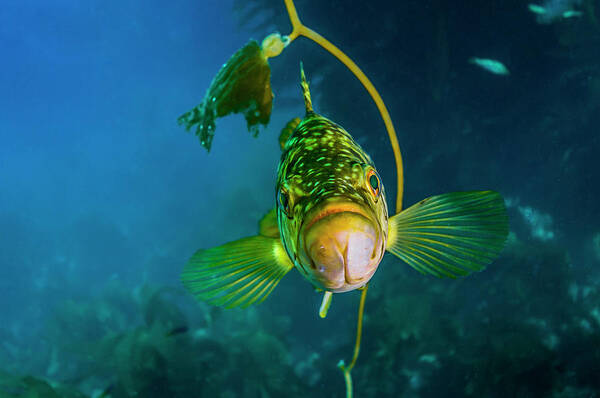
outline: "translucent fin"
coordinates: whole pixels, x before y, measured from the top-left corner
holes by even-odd
[[[453,278],[467,275],[474,271],[479,271],[497,258],[505,243],[508,232],[508,221],[504,201],[499,193],[491,191],[474,191],[443,194],[425,199],[389,219],[389,230],[387,250],[402,259],[409,265],[422,273],[436,276]]]
[[[301,120],[301,119],[297,117],[292,119],[291,119],[281,131],[279,138],[279,143],[282,150],[285,148],[285,145],[287,141],[299,124],[300,124]]]
[[[276,238],[280,237],[277,218],[276,208],[272,208],[259,222],[259,234],[266,237]]]
[[[270,293],[285,274],[293,268],[293,264],[287,255],[279,238],[268,238],[261,235],[242,239],[214,248],[198,250],[188,262],[181,276],[184,286],[197,298],[214,305],[224,306],[230,308],[238,306],[244,308],[256,303],[262,302]]]
[[[231,113],[243,113],[247,122],[248,129],[256,136],[258,132],[258,124],[268,125],[271,113],[273,94],[271,89],[270,76],[270,67],[260,45],[253,40],[236,52],[220,70],[212,82],[204,98],[203,102],[178,118],[178,122],[184,125],[188,131],[196,125],[195,133],[199,138],[202,144],[209,152],[216,126],[215,121],[217,117],[222,117]]]

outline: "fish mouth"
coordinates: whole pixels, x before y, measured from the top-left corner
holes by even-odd
[[[344,201],[327,202],[310,211],[299,235],[299,261],[307,278],[316,286],[334,292],[341,292],[355,289],[367,283],[375,272],[384,252],[383,234],[379,223],[371,210],[354,202]]]
[[[363,207],[353,202],[343,202],[339,203],[333,202],[323,205],[325,206],[319,206],[315,209],[311,210],[308,214],[306,218],[308,221],[301,229],[307,230],[320,220],[331,215],[339,213],[346,212],[358,214],[368,219],[371,219],[370,215],[364,211]]]

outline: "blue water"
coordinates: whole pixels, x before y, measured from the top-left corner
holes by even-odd
[[[192,135],[184,135],[175,118],[200,99],[212,74],[250,33],[238,30],[231,14],[232,4],[200,6],[195,2],[181,3],[159,11],[160,3],[130,2],[119,4],[82,3],[66,1],[49,4],[42,2],[9,2],[2,10],[3,61],[1,83],[3,95],[1,160],[3,236],[3,290],[7,292],[1,314],[22,315],[14,304],[30,306],[44,296],[46,287],[64,279],[71,281],[69,286],[60,285],[62,295],[71,290],[94,291],[112,277],[133,285],[145,278],[176,281],[178,266],[199,243],[213,244],[228,236],[226,215],[239,208],[223,207],[234,191],[248,190],[261,207],[255,210],[259,214],[269,205],[265,200],[277,160],[275,139],[259,143],[246,139],[246,151],[236,144],[243,134],[225,134],[215,145],[214,156],[201,151]],[[250,163],[259,178],[251,183],[236,178],[240,165]],[[169,268],[150,266],[153,257],[174,256]],[[274,154],[268,163],[251,150],[268,147]],[[241,121],[225,120],[223,129],[243,129]]]
[[[274,31],[290,32],[283,1],[135,1],[5,0],[0,10],[0,396],[21,396],[28,390],[2,375],[30,376],[96,397],[106,388],[110,396],[345,396],[343,378],[334,365],[340,359],[349,360],[352,350],[358,292],[335,296],[330,316],[324,321],[315,316],[321,298],[296,272],[287,276],[264,304],[248,311],[212,309],[189,298],[180,286],[179,273],[194,251],[257,233],[257,222],[274,204],[274,186],[280,153],[277,138],[281,128],[291,117],[303,115],[303,105],[298,86],[298,63],[302,60],[312,85],[315,109],[346,127],[373,158],[386,185],[390,208],[395,199],[395,169],[384,126],[369,96],[349,72],[321,48],[301,37],[271,62],[275,97],[271,122],[254,140],[240,115],[220,118],[210,154],[177,123],[177,117],[200,102],[219,67],[251,37],[259,40]],[[552,10],[581,10],[581,17],[541,22],[518,0],[471,6],[443,2],[322,2],[297,1],[302,20],[348,52],[380,91],[394,120],[405,159],[405,207],[435,193],[490,188],[502,192],[509,208],[511,238],[503,257],[482,273],[461,281],[440,281],[418,274],[397,260],[386,258],[370,286],[362,356],[354,372],[356,396],[521,396],[599,397],[600,317],[600,226],[598,144],[600,98],[599,1],[547,1]],[[512,73],[508,76],[495,75],[467,62],[473,56],[502,60]],[[155,363],[136,352],[139,340],[156,348],[157,364],[146,373],[136,373],[136,363]],[[179,335],[164,338],[164,331],[184,325],[188,328]]]

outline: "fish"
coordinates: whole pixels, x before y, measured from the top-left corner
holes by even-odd
[[[499,75],[509,75],[510,73],[508,69],[504,64],[499,61],[491,59],[474,57],[469,58],[469,62],[478,66],[492,73]]]
[[[181,326],[175,327],[165,333],[165,337],[171,337],[186,333],[189,331],[189,327],[185,325],[183,325]]]
[[[389,216],[383,181],[372,159],[343,127],[313,110],[309,87],[302,65],[300,69],[301,86],[305,107],[305,118],[293,120],[282,130],[285,137],[281,158],[278,166],[274,194],[275,206],[259,221],[259,234],[214,247],[198,250],[185,265],[181,275],[183,284],[197,299],[219,306],[244,308],[264,301],[288,272],[295,269],[318,290],[328,295],[362,289],[371,280],[386,253],[390,253],[421,273],[441,277],[455,278],[482,270],[500,255],[508,234],[508,222],[504,200],[497,191],[456,192],[429,197],[394,215]]]
[[[540,17],[537,22],[545,23],[549,23],[558,18],[562,17],[563,19],[576,18],[583,16],[583,12],[575,10],[568,9],[561,11],[556,9],[551,12],[550,13],[546,7],[534,4],[528,4],[528,10]]]
[[[540,5],[530,3],[528,6],[529,11],[530,11],[535,14],[542,15],[547,13],[547,11],[545,7]]]
[[[561,15],[564,19],[573,18],[577,18],[583,16],[583,12],[574,10],[565,10]]]

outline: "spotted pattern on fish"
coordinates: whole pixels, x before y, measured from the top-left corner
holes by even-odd
[[[285,146],[278,172],[278,188],[285,185],[288,181],[293,181],[294,188],[298,194],[309,196],[312,200],[304,202],[303,212],[309,211],[313,205],[326,196],[348,196],[358,200],[362,199],[361,192],[355,189],[355,182],[363,172],[362,165],[374,166],[373,162],[346,131],[339,125],[323,117],[313,113],[307,116],[288,140]]]
[[[311,111],[309,111],[285,144],[278,170],[276,196],[283,190],[289,192],[290,210],[287,214],[281,208],[281,202],[278,207],[278,223],[285,249],[301,272],[308,273],[305,264],[299,264],[296,252],[299,243],[295,240],[307,213],[316,206],[326,200],[338,198],[363,205],[373,209],[381,227],[387,235],[387,207],[382,185],[379,198],[374,198],[367,186],[365,176],[367,169],[376,170],[373,161],[344,128],[332,121]]]

